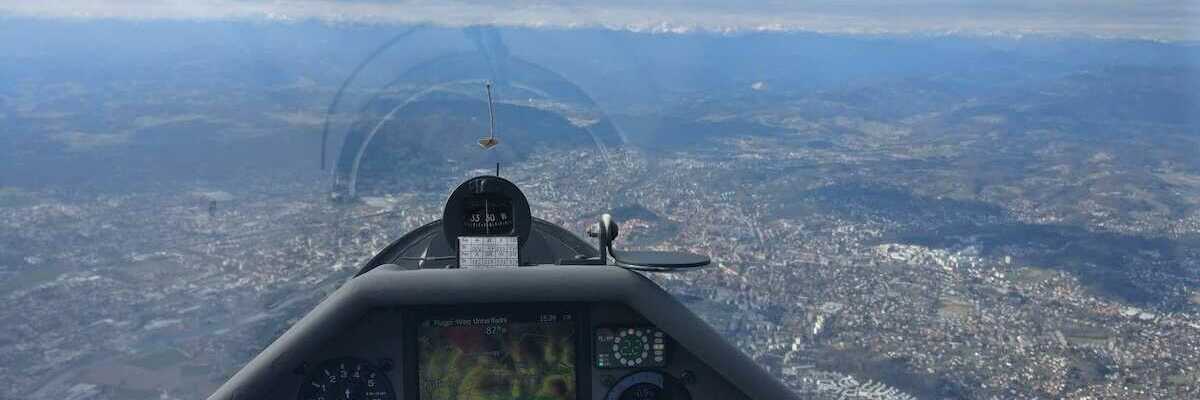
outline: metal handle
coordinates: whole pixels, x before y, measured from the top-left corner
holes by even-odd
[[[599,258],[602,265],[608,265],[608,256],[611,252],[612,243],[619,233],[619,229],[617,225],[613,220],[611,214],[605,213],[600,216],[600,220],[588,228],[588,236],[598,238],[599,244]]]
[[[588,235],[597,238],[599,242],[599,264],[604,265],[611,265],[633,270],[652,272],[674,272],[698,268],[708,265],[712,262],[708,257],[685,252],[637,251],[624,252],[613,249],[612,245],[613,241],[619,234],[619,227],[610,214],[605,213],[600,216],[600,220],[588,228]],[[608,260],[611,255],[612,263]]]

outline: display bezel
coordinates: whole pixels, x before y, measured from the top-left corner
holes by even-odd
[[[402,398],[406,400],[429,400],[420,398],[419,378],[420,361],[417,342],[419,325],[427,320],[434,319],[485,317],[499,315],[518,315],[535,317],[541,314],[571,314],[575,325],[575,359],[576,400],[586,398],[591,392],[591,333],[586,305],[578,303],[507,303],[497,304],[439,306],[427,306],[415,308],[406,317],[404,337],[405,366],[410,366],[404,370],[404,387],[412,389],[404,392]]]

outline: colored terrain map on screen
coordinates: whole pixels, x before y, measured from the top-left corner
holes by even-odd
[[[574,400],[576,396],[575,365],[576,359],[574,323],[514,321],[507,317],[485,317],[429,320],[420,323],[418,335],[419,383],[422,400]]]

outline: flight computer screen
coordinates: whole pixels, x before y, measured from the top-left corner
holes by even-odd
[[[420,400],[576,400],[577,325],[573,313],[544,313],[534,312],[462,316],[434,317],[423,319],[417,327],[417,349]]]

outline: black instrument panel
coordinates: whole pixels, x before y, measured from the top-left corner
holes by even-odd
[[[420,307],[371,311],[360,323],[348,328],[345,337],[330,341],[330,348],[297,368],[297,384],[285,398],[303,400],[446,400],[451,399],[572,400],[604,399],[625,400],[692,400],[691,392],[720,394],[696,398],[739,399],[743,397],[685,350],[677,347],[667,334],[622,305],[552,303]],[[707,377],[686,385],[680,377],[685,375]],[[659,340],[661,359],[655,359],[655,339]],[[722,390],[703,388],[710,385]]]

